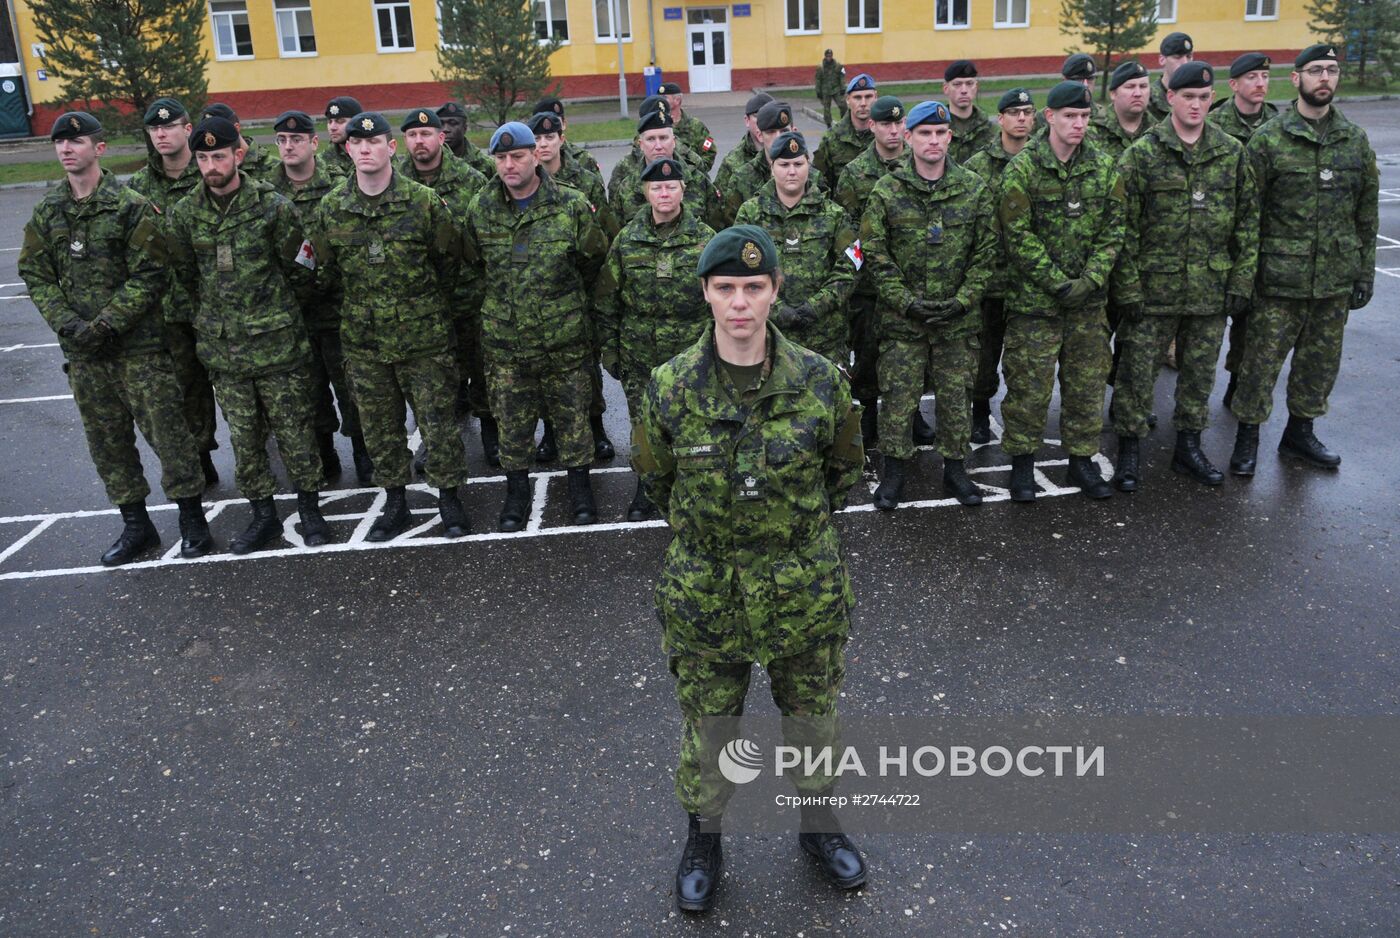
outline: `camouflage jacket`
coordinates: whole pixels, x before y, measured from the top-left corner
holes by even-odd
[[[252,179],[271,182],[271,177],[280,162],[277,149],[273,146],[260,145],[250,137],[243,135],[243,141],[247,149],[240,169]]]
[[[987,115],[974,103],[971,114],[964,119],[951,114],[952,139],[947,154],[958,164],[964,163],[973,155],[991,144],[999,137],[1000,129],[999,124]]]
[[[621,220],[614,215],[606,194],[602,178],[598,173],[591,171],[567,152],[562,152],[561,157],[561,166],[558,173],[553,174],[555,180],[582,192],[595,210],[598,223],[609,241],[616,237],[622,225]]]
[[[609,245],[586,198],[579,191],[554,181],[541,169],[539,187],[527,209],[519,210],[499,177],[488,182],[474,200],[465,227],[468,256],[474,256],[483,277],[481,311],[484,349],[488,355],[509,359],[532,359],[589,349],[592,341],[591,297]]]
[[[757,195],[771,178],[771,165],[765,154],[756,151],[755,156],[735,170],[730,177],[728,188],[722,194],[719,224],[714,226],[718,230],[733,224],[741,206]],[[809,184],[826,190],[820,173],[814,166],[810,171]]]
[[[640,151],[635,146],[615,167],[609,182],[609,205],[615,218],[623,225],[627,224],[639,210],[647,205],[640,178],[645,166]],[[681,161],[685,169],[684,177],[685,189],[684,202],[699,218],[717,229],[723,226],[719,195],[706,174],[688,163]]]
[[[714,140],[707,126],[697,118],[683,112],[681,117],[674,127],[675,136],[687,146],[694,155],[694,160],[698,168],[707,174],[713,167],[717,153]]]
[[[1098,149],[1109,154],[1115,160],[1119,159],[1127,148],[1135,141],[1144,136],[1154,123],[1150,116],[1145,111],[1136,133],[1131,134],[1121,125],[1113,108],[1108,106],[1102,114],[1092,119],[1086,138]]]
[[[1379,178],[1376,157],[1365,132],[1333,106],[1330,110],[1330,124],[1322,139],[1292,106],[1256,131],[1246,148],[1255,171],[1260,203],[1259,269],[1255,290],[1263,295],[1299,298],[1324,298],[1348,293],[1355,283],[1374,280],[1378,226]]]
[[[355,175],[355,164],[343,146],[332,144],[324,151],[317,153],[317,161],[333,179],[338,180]]]
[[[257,182],[240,171],[241,183],[225,212],[220,210],[202,184],[170,210],[167,235],[172,266],[191,273],[180,284],[193,298],[197,357],[217,377],[248,378],[290,371],[309,362],[310,350],[300,302],[311,297],[315,284],[315,260],[305,238],[302,221],[293,203],[267,183]]]
[[[746,131],[740,142],[728,152],[720,162],[720,166],[715,176],[715,187],[719,192],[721,199],[727,198],[728,191],[734,174],[743,164],[753,159],[759,152],[759,148],[750,135]]]
[[[873,142],[873,130],[857,131],[852,124],[849,113],[824,134],[813,156],[813,165],[825,181],[821,184],[828,192],[833,189],[844,167],[854,159]]]
[[[347,352],[380,362],[399,362],[452,349],[449,319],[453,286],[462,274],[464,257],[460,225],[439,195],[395,172],[388,188],[374,198],[365,195],[353,178],[336,187],[321,200],[311,225],[320,289],[340,298],[341,336]]]
[[[764,381],[758,391],[740,395],[717,359],[711,323],[696,343],[654,371],[635,432],[634,463],[646,491],[667,519],[675,535],[666,552],[655,596],[667,653],[725,661],[770,661],[847,638],[854,598],[832,517],[861,475],[863,459],[859,430],[859,409],[853,406],[848,384],[832,362],[785,339],[771,323],[768,328],[769,354]]]
[[[597,160],[586,147],[574,144],[566,139],[563,143],[562,150],[565,154],[580,164],[585,169],[602,179],[602,172],[601,167]]]
[[[839,97],[843,95],[845,83],[845,70],[841,63],[833,59],[829,64],[824,58],[816,68],[814,76],[814,84],[815,92],[818,97]]]
[[[1001,234],[1000,220],[995,209],[1000,201],[1004,172],[1013,155],[1006,152],[999,133],[991,145],[975,154],[964,164],[964,168],[977,174],[987,186],[991,194],[993,207],[992,224],[997,236],[997,259],[986,290],[983,295],[985,299],[999,299],[1005,296],[1007,273],[1009,264]]]
[[[870,193],[878,181],[903,163],[909,158],[907,149],[890,160],[881,159],[873,143],[844,168],[836,185],[833,197],[842,207],[858,231]],[[863,267],[857,274],[853,295],[873,301],[876,291],[869,267]]]
[[[166,246],[157,210],[140,194],[122,185],[105,169],[94,193],[80,202],[74,200],[66,179],[43,197],[26,226],[17,269],[42,317],[56,333],[64,327],[103,317],[118,335],[114,346],[96,350],[76,349],[66,337],[59,335],[59,344],[66,358],[87,360],[155,352],[164,348],[158,298],[169,286]]]
[[[997,234],[993,219],[994,207],[990,188],[974,173],[954,163],[947,163],[944,176],[933,184],[918,175],[911,157],[874,186],[861,222],[862,249],[878,294],[878,329],[880,336],[901,339],[950,338],[970,334],[978,330],[981,320],[980,304],[997,260]],[[934,330],[909,315],[908,306],[917,300],[956,299],[964,307],[964,315],[936,326]]]
[[[269,182],[275,190],[290,200],[296,208],[303,225],[309,229],[320,201],[345,177],[332,175],[319,155],[315,161],[313,174],[305,184],[299,187],[295,186],[286,174],[285,165],[280,163]],[[339,328],[339,299],[322,292],[318,287],[303,303],[302,307],[308,330],[313,333],[337,332]]]
[[[1151,81],[1149,101],[1145,114],[1153,123],[1161,122],[1170,116],[1171,110],[1167,97],[1167,91],[1164,84],[1164,75],[1160,75]]]
[[[460,150],[448,148],[452,155],[464,161],[488,180],[496,175],[495,160],[483,150],[477,147],[464,137]]]
[[[426,181],[411,159],[404,159],[397,171],[405,178],[429,187],[439,196],[460,224],[465,219],[475,195],[486,184],[486,178],[466,161],[455,156],[444,147],[438,170],[432,177],[430,181]]]
[[[779,265],[784,277],[778,304],[794,306],[809,305],[816,317],[809,325],[788,328],[788,338],[841,364],[849,362],[848,333],[848,303],[858,269],[850,251],[856,236],[853,223],[845,211],[809,180],[805,194],[795,206],[786,209],[779,199],[772,179],[756,195],[741,206],[734,224],[755,224],[768,232],[779,252]]]
[[[147,165],[136,172],[125,184],[150,200],[160,212],[166,212],[201,183],[202,178],[192,153],[189,162],[179,176],[172,178],[165,173],[159,154],[153,153],[148,156]],[[164,322],[192,322],[193,310],[188,301],[189,293],[173,288],[175,278],[182,273],[178,268],[171,267],[169,274],[172,286],[162,292],[160,306]],[[162,225],[165,219],[161,216]]]
[[[617,358],[622,375],[643,384],[651,370],[691,345],[710,316],[696,272],[701,252],[714,234],[713,230],[683,205],[679,218],[658,228],[649,212],[638,212],[613,242],[596,284],[594,301],[599,340],[604,359]]]
[[[1170,118],[1152,128],[1126,151],[1118,163],[1126,199],[1124,244],[1114,276],[1117,302],[1143,302],[1147,313],[1162,315],[1224,315],[1226,293],[1251,297],[1258,256],[1259,206],[1253,171],[1243,147],[1229,135],[1207,123],[1197,143],[1188,149],[1181,141]]]
[[[1241,142],[1246,143],[1263,124],[1278,114],[1280,108],[1269,102],[1265,101],[1260,112],[1251,122],[1239,113],[1232,95],[1215,105],[1209,113],[1208,121]]]
[[[1063,310],[1053,295],[1058,286],[1074,278],[1087,277],[1101,289],[1090,303],[1103,303],[1124,235],[1124,190],[1113,159],[1087,142],[1080,145],[1068,163],[1061,163],[1052,150],[1047,134],[1034,138],[1009,163],[1003,175],[1002,193],[998,208],[1004,246],[1010,263],[1007,287],[1007,307],[1019,313],[1055,317]]]

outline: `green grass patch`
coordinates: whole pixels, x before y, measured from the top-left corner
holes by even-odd
[[[630,139],[636,136],[636,120],[616,118],[611,120],[595,121],[577,121],[569,125],[567,136],[570,141],[581,144],[596,141],[605,141]],[[475,130],[468,133],[468,138],[476,145],[483,148],[488,144],[493,131]]]
[[[0,164],[0,185],[29,182],[56,181],[64,177],[63,169],[55,159],[41,161],[9,164]],[[127,174],[135,171],[145,164],[145,157],[114,156],[101,159],[101,166],[117,174]]]

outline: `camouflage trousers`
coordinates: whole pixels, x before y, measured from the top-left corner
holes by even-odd
[[[467,314],[458,314],[452,321],[455,340],[455,354],[459,379],[458,394],[472,414],[478,417],[491,417],[490,397],[486,379],[479,317]]]
[[[854,353],[854,364],[852,372],[852,395],[868,408],[874,405],[879,396],[879,380],[878,376],[879,344],[876,329],[876,297],[856,293],[851,298],[849,305],[851,321],[850,326],[850,346]]]
[[[346,437],[357,437],[360,432],[358,410],[354,402],[345,368],[344,354],[338,331],[309,332],[312,354],[309,367],[315,430],[316,434],[333,434],[338,430]],[[337,404],[339,408],[339,419],[336,412]]]
[[[217,448],[216,432],[215,394],[208,373],[196,354],[195,333],[192,324],[185,322],[167,322],[164,326],[164,339],[170,352],[174,374],[181,392],[186,423],[199,451],[208,452]]]
[[[1230,317],[1227,351],[1225,361],[1225,369],[1233,375],[1238,374],[1246,345],[1246,336],[1249,314],[1248,309],[1245,313]]]
[[[823,118],[825,125],[829,129],[832,125],[831,110],[833,103],[838,108],[838,120],[845,117],[847,113],[847,107],[844,96],[840,95],[827,95],[819,97],[822,105]]]
[[[386,488],[408,485],[412,480],[412,452],[407,448],[406,419],[410,404],[426,447],[426,481],[435,488],[452,488],[466,483],[469,479],[465,448],[454,414],[458,381],[453,352],[428,354],[390,364],[351,353],[346,354],[347,371],[359,410],[366,449],[374,463],[373,484]]]
[[[976,401],[989,401],[995,397],[1000,387],[1001,379],[999,369],[1006,330],[1006,311],[1003,297],[983,298],[981,305],[982,318],[975,378],[972,389],[972,399]]]
[[[284,466],[295,487],[303,491],[318,491],[322,485],[323,470],[313,423],[313,395],[309,369],[301,367],[285,373],[251,378],[240,378],[216,374],[214,386],[219,405],[228,425],[235,463],[235,482],[241,494],[249,500],[271,497],[277,490],[277,483],[271,469],[267,446],[269,435],[274,437]]]
[[[1144,315],[1138,321],[1120,323],[1117,340],[1123,349],[1115,384],[1112,409],[1114,430],[1118,435],[1142,438],[1148,434],[1148,416],[1153,408],[1155,384],[1168,348],[1175,339],[1178,370],[1176,381],[1173,426],[1179,431],[1201,431],[1207,427],[1210,396],[1214,386],[1216,368],[1225,328],[1225,315],[1215,316],[1178,316]]]
[[[718,771],[718,753],[728,741],[736,737],[753,665],[687,656],[670,656],[669,667],[676,680],[675,693],[684,719],[674,793],[686,811],[711,816],[721,814],[735,787]],[[843,642],[827,642],[793,656],[775,659],[767,666],[774,702],[784,716],[783,733],[785,745],[816,748],[838,745],[840,731],[837,704],[845,673]],[[828,790],[836,781],[829,774],[793,775],[796,788],[802,794],[814,794]]]
[[[935,396],[935,414],[936,448],[945,459],[963,459],[970,448],[971,419],[968,389],[977,352],[970,336],[913,341],[893,338],[881,339],[878,366],[879,383],[883,391],[882,404],[879,414],[879,432],[882,452],[894,458],[907,459],[916,454],[909,424],[911,414],[919,409],[927,375],[932,377]]]
[[[533,461],[535,427],[540,417],[548,417],[553,423],[561,461],[567,467],[585,466],[593,460],[593,438],[589,420],[593,389],[593,361],[591,351],[585,349],[566,358],[512,360],[496,355],[487,360],[487,375],[492,397],[492,408],[499,425],[501,466],[506,471],[528,469]]]
[[[1008,392],[1002,402],[1004,429],[1002,448],[1009,456],[1034,454],[1041,442],[1058,367],[1061,402],[1061,438],[1064,448],[1074,456],[1092,456],[1098,452],[1102,423],[1103,398],[1111,357],[1105,309],[1100,305],[1044,316],[1009,311],[1004,343],[1003,370]]]
[[[187,424],[184,402],[169,353],[153,353],[98,360],[74,359],[64,366],[81,419],[93,463],[105,487],[108,498],[115,506],[144,501],[150,492],[136,444],[135,427],[139,430],[161,462],[162,488],[170,500],[202,495],[204,484],[198,449]]]
[[[1290,415],[1311,419],[1327,414],[1328,400],[1340,368],[1344,331],[1349,315],[1347,295],[1318,299],[1298,299],[1258,296],[1249,315],[1248,336],[1231,410],[1241,423],[1264,424],[1271,414],[1274,388],[1286,358],[1293,353],[1287,388],[1287,408]]]

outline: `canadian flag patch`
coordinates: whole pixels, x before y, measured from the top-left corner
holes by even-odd
[[[713,137],[707,137],[704,141],[702,145],[702,150],[708,151],[712,149],[714,145]]]
[[[857,239],[846,249],[845,254],[851,261],[856,269],[859,270],[863,267],[863,253],[860,241]]]
[[[316,270],[316,259],[313,245],[308,239],[304,239],[295,257],[295,262],[311,270]]]

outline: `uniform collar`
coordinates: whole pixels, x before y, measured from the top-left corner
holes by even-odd
[[[723,377],[719,373],[720,363],[714,344],[714,322],[710,320],[696,346],[699,353],[693,379],[686,384],[692,395],[691,404],[707,419],[743,422],[745,414],[725,390]],[[772,398],[793,396],[805,391],[804,371],[796,346],[784,337],[771,320],[767,326],[768,359],[769,371],[753,403]]]

